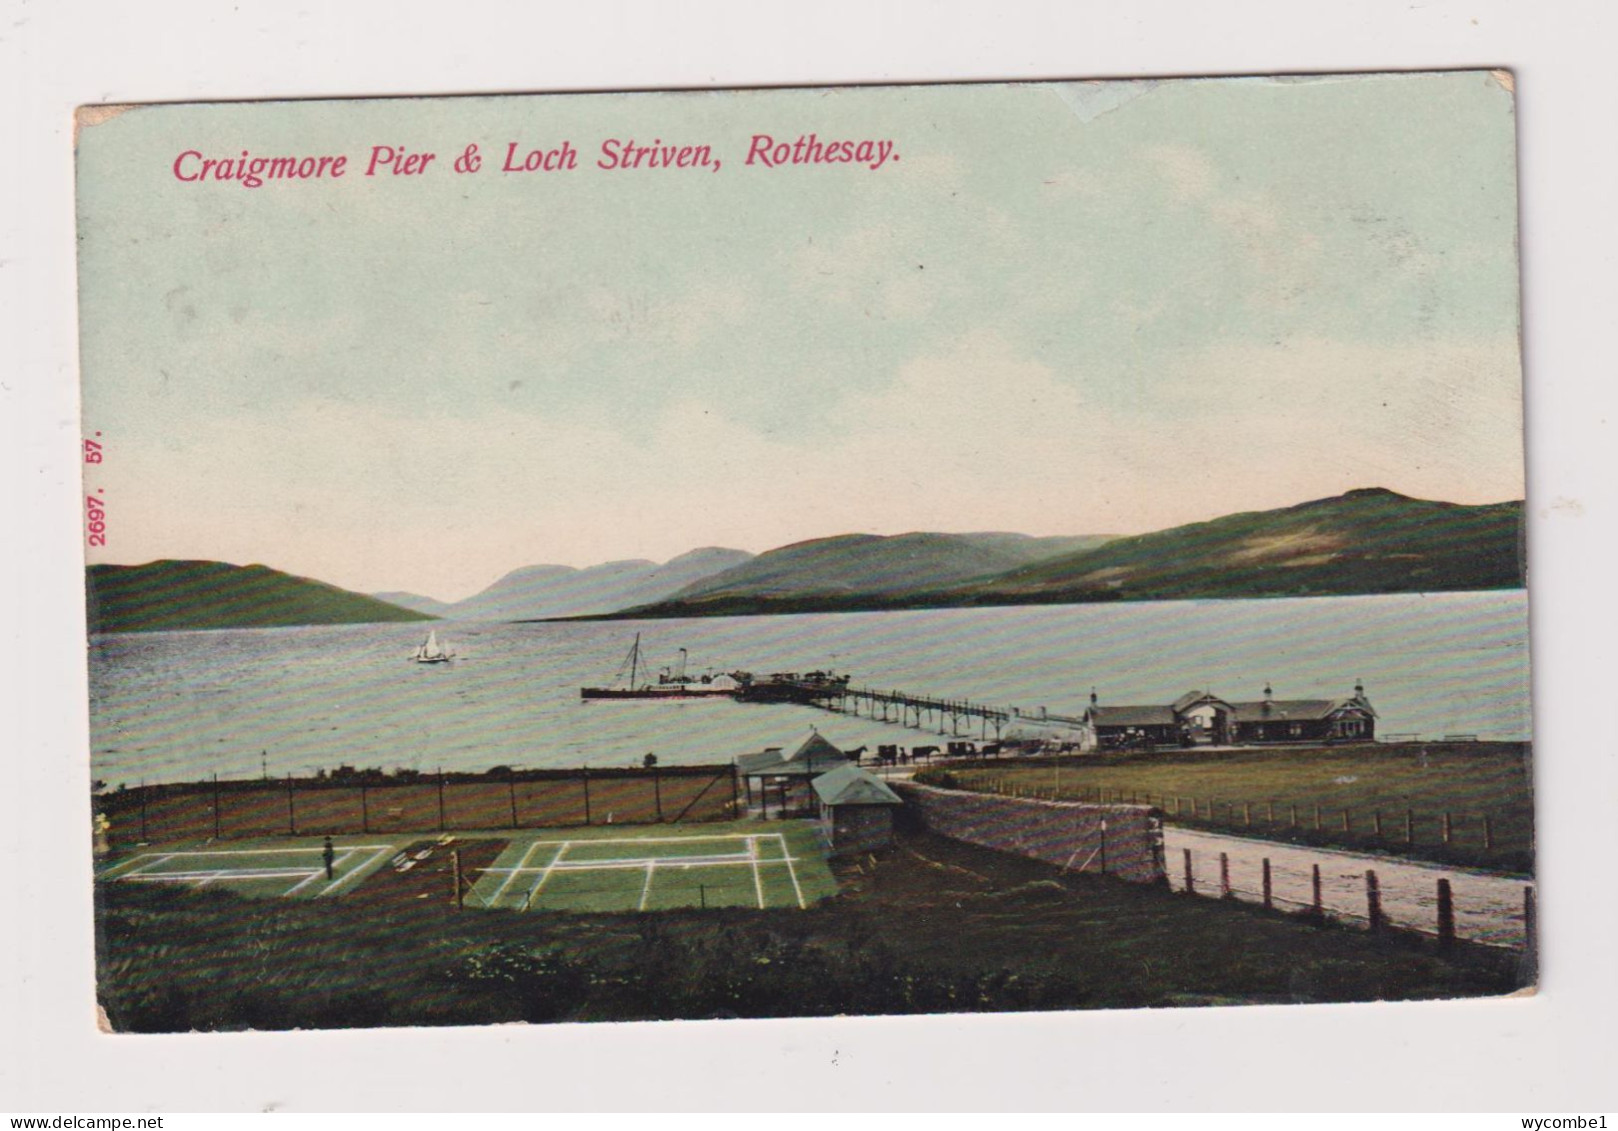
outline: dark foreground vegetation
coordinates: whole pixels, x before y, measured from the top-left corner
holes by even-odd
[[[1149,752],[928,768],[915,775],[917,781],[938,786],[1052,798],[1150,804],[1163,810],[1169,823],[1296,844],[1379,852],[1439,863],[1525,873],[1533,870],[1533,805],[1529,744],[1512,742],[1461,743],[1371,743],[1325,747]]]
[[[686,911],[598,916],[456,910],[439,898],[391,904],[355,898],[314,901],[250,901],[220,891],[182,892],[132,884],[103,885],[98,892],[100,999],[115,1030],[170,1031],[1034,1010],[1435,998],[1507,993],[1525,980],[1513,955],[1464,946],[1441,956],[1431,941],[1393,933],[1380,936],[1097,877],[1064,876],[1051,866],[910,831],[894,849],[846,869],[844,895],[807,911]]]

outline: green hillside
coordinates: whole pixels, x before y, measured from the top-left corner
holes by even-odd
[[[1006,533],[966,534],[914,533],[893,536],[845,535],[797,543],[772,550],[686,587],[653,609],[718,610],[756,603],[791,607],[801,602],[862,605],[904,599],[917,592],[950,587],[1105,541],[1105,536],[1040,538]]]
[[[1117,539],[1093,550],[1046,560],[953,591],[945,603],[1081,602],[1098,600],[1262,597],[1471,590],[1520,587],[1524,584],[1521,542],[1522,504],[1518,502],[1473,506],[1415,499],[1374,487],[1274,511],[1242,513],[1145,535]]]
[[[97,565],[87,569],[88,620],[91,632],[109,632],[290,626],[428,620],[426,615],[316,581],[300,578],[261,565],[237,566],[222,562],[161,560],[137,566]]]
[[[1453,591],[1522,587],[1522,502],[1473,506],[1414,499],[1378,487],[1271,511],[1247,512],[1139,536],[1099,539],[1101,545],[990,570],[997,548],[990,542],[944,548],[932,539],[973,539],[981,536],[910,535],[889,539],[854,536],[799,544],[770,552],[660,603],[621,614],[642,617],[760,614],[1138,600],[1269,597]]]

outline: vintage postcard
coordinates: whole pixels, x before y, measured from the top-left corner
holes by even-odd
[[[108,1029],[135,1032],[945,1013],[1502,996],[1534,986],[1536,967],[1513,80],[1502,71],[1292,77],[98,106],[78,113],[77,163],[92,795],[99,1000]]]

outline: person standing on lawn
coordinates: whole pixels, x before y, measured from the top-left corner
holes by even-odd
[[[334,875],[335,852],[331,836],[326,836],[324,842],[322,856],[328,880],[332,880]]]

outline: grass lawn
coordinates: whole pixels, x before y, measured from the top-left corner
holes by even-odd
[[[894,849],[841,867],[842,894],[802,910],[721,908],[603,913],[456,910],[446,897],[367,901],[365,883],[344,899],[247,900],[226,891],[118,883],[97,885],[99,997],[114,1028],[126,1032],[734,1017],[806,1016],[1434,998],[1506,994],[1524,982],[1512,955],[1464,946],[1442,956],[1427,939],[1319,926],[1288,916],[1089,875],[1063,875],[1053,866],[918,832],[904,832]]]
[[[926,770],[916,776],[918,781],[1065,799],[1148,803],[1162,808],[1172,823],[1314,845],[1387,851],[1432,861],[1524,872],[1532,872],[1533,808],[1527,746],[1519,744],[1470,743],[1462,744],[1393,744],[1210,752],[1172,751],[1042,762]],[[1413,843],[1406,841],[1406,813],[1411,814]],[[1450,840],[1443,838],[1445,814],[1449,814]]]
[[[552,829],[511,836],[509,846],[482,874],[468,896],[471,906],[528,911],[610,912],[683,907],[804,907],[834,893],[836,888],[816,827],[804,821],[747,821],[710,824]]]

